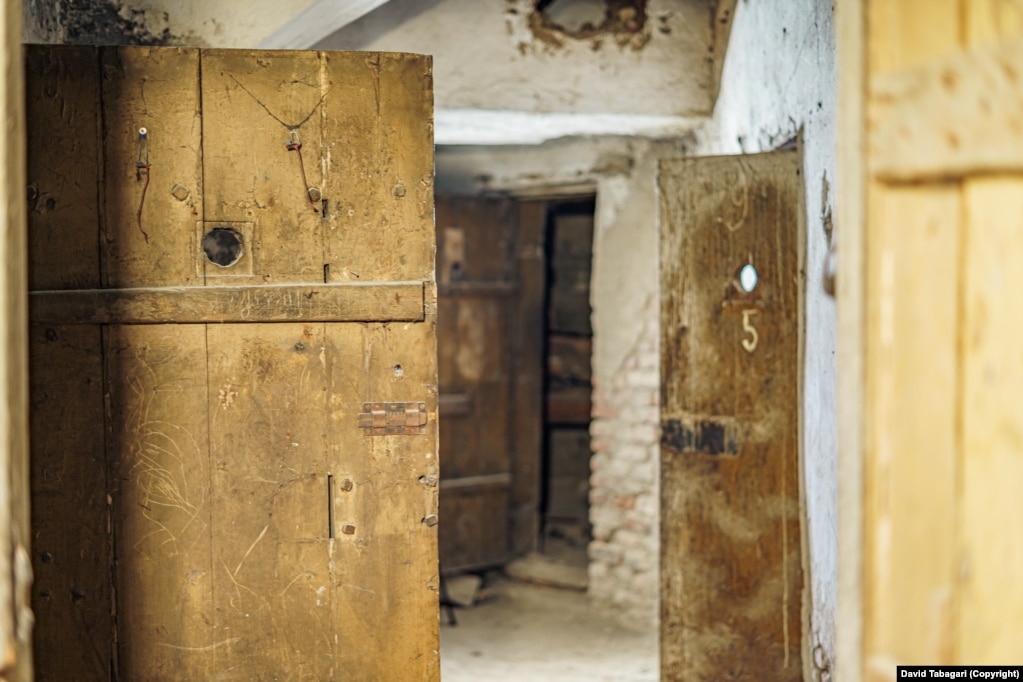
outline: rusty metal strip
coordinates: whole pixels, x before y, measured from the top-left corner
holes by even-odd
[[[692,416],[681,419],[667,419],[662,421],[661,443],[666,451],[681,454],[736,455],[739,450],[739,434],[735,418],[729,417]]]
[[[402,282],[310,284],[104,289],[30,292],[30,321],[34,324],[185,324],[218,323],[420,321],[425,320],[424,282]]]

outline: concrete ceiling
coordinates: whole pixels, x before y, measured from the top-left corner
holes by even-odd
[[[667,137],[690,130],[712,111],[733,0],[367,0],[77,0],[74,7],[25,0],[27,39],[44,42],[110,42],[247,48],[336,49],[426,53],[433,55],[437,144],[532,144],[563,136],[616,134]]]

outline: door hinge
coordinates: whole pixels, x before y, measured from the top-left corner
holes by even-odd
[[[363,412],[359,414],[359,426],[367,436],[380,435],[420,435],[426,433],[427,415],[425,403],[421,402],[375,402],[371,403],[363,403]]]

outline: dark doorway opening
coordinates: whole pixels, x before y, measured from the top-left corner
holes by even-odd
[[[546,233],[547,271],[545,350],[544,415],[540,550],[546,557],[573,566],[585,568],[588,562],[586,550],[592,535],[589,520],[590,426],[592,385],[591,368],[593,333],[591,322],[590,287],[595,199],[589,198],[552,203],[548,212]]]

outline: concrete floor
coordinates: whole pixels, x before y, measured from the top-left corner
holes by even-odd
[[[456,609],[457,626],[448,626],[446,609],[441,612],[441,661],[443,682],[604,682],[655,682],[658,678],[657,632],[638,632],[624,629],[592,606],[584,592],[513,581],[496,574],[488,574],[481,596],[482,602],[473,607]]]

